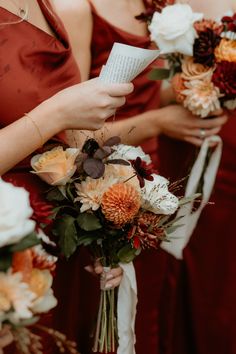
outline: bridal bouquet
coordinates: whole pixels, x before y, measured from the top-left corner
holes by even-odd
[[[194,114],[203,118],[207,117],[220,108],[226,108],[232,110],[236,109],[236,28],[235,23],[236,15],[223,17],[220,21],[216,21],[204,19],[202,13],[194,13],[189,5],[185,4],[177,4],[170,6],[166,6],[161,13],[155,11],[149,25],[149,29],[151,34],[151,38],[157,45],[168,61],[169,65],[169,69],[155,69],[153,72],[153,78],[159,79],[168,78],[172,78],[172,85],[176,94],[177,101],[182,104]]]
[[[99,259],[103,266],[105,271],[120,264],[131,264],[132,260],[145,248],[157,248],[162,240],[166,239],[176,227],[173,215],[180,205],[180,201],[169,189],[168,181],[157,173],[152,167],[150,157],[144,153],[140,147],[133,147],[120,144],[119,137],[112,137],[101,146],[93,139],[87,140],[81,150],[72,148],[64,149],[60,146],[32,158],[32,165],[34,172],[54,187],[48,192],[48,199],[56,204],[54,219],[53,232],[63,253],[68,259],[80,245],[88,246],[95,259]],[[116,290],[104,287],[104,278],[101,282],[101,295],[94,347],[94,352],[113,352],[116,347],[116,342],[121,333],[117,333],[116,302],[117,295]]]
[[[33,219],[34,213],[30,203],[28,192],[24,188],[16,187],[0,179],[0,332],[9,334],[18,352],[24,354],[43,354],[43,344],[39,334],[34,333],[33,328],[40,332],[45,332],[51,334],[58,343],[59,349],[72,353],[77,353],[72,343],[64,341],[64,336],[57,332],[37,324],[41,314],[46,313],[57,305],[57,301],[52,291],[53,273],[55,269],[56,258],[48,254],[44,249],[42,245],[50,242],[45,234],[38,227]],[[41,216],[46,218],[46,214],[47,207],[43,206],[44,213],[41,212]]]

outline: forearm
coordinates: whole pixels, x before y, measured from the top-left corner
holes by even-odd
[[[114,122],[107,122],[102,129],[98,130],[95,132],[84,131],[82,132],[74,130],[67,132],[67,139],[68,143],[72,146],[82,146],[85,140],[90,137],[94,138],[99,141],[103,142],[107,139],[113,136],[120,136],[122,143],[130,145],[138,145],[146,140],[157,136],[160,134],[159,119],[161,118],[162,114],[161,110],[151,110],[146,112],[139,115],[133,117],[120,120],[119,121],[114,118]]]
[[[62,128],[58,119],[56,119],[57,109],[52,101],[46,101],[28,113],[30,116],[24,116],[6,127],[0,130],[0,175],[2,175],[37,149],[54,135],[58,133]]]

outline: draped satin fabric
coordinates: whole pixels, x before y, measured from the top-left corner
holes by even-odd
[[[24,21],[20,22],[20,18],[0,6],[0,95],[1,99],[0,108],[0,127],[2,128],[17,120],[32,109],[62,89],[76,84],[80,82],[80,76],[78,68],[74,60],[66,32],[60,20],[54,12],[48,0],[41,1],[37,0],[43,13],[54,33],[55,37],[52,36],[28,22]],[[33,196],[35,201],[39,201],[44,199],[43,193],[47,187],[39,178],[30,173],[29,157],[20,163],[2,177],[18,186],[24,186]],[[60,304],[63,300],[60,291],[60,287],[65,288],[62,278],[58,285],[56,294]],[[47,321],[51,326],[53,320],[49,314]],[[60,269],[56,278],[60,278]],[[45,349],[44,354],[51,352]],[[9,353],[13,354],[13,349],[10,349]],[[59,307],[54,312],[60,311]],[[18,21],[17,25],[12,23]],[[24,139],[22,139],[22,144],[24,144]],[[68,278],[65,283],[68,284]],[[10,144],[14,144],[13,140]]]
[[[136,350],[137,354],[157,354],[158,341],[159,331],[157,327],[158,323],[158,314],[159,310],[157,306],[163,275],[162,268],[157,266],[158,258],[162,256],[161,251],[150,250],[142,253],[135,261],[138,289],[138,303],[136,323]],[[91,48],[92,50],[92,56],[91,77],[98,76],[102,66],[105,64],[111,49],[114,42],[118,42],[143,48],[150,48],[151,44],[148,36],[140,36],[129,33],[116,27],[103,18],[91,3],[91,8],[93,19],[93,31]],[[154,81],[150,81],[147,76],[150,67],[134,80],[135,89],[133,94],[127,97],[127,104],[116,113],[115,119],[125,119],[152,109],[158,108],[160,97],[160,83]],[[82,354],[91,354],[92,341],[87,334],[92,331],[99,298],[99,290],[97,280],[92,277],[87,276],[88,280],[84,282],[83,291],[83,297],[80,296],[81,302],[80,313],[84,326],[76,322],[81,329],[78,333],[78,337]],[[146,152],[151,154],[152,159],[157,163],[157,138],[148,141],[142,145]],[[88,264],[89,260],[84,257],[84,265]],[[83,258],[82,252],[81,259]]]
[[[235,132],[236,128],[236,115],[233,114],[220,133],[223,140],[223,154],[210,204],[204,210],[201,216],[196,229],[184,251],[184,257],[183,262],[177,261],[172,257],[166,254],[165,261],[167,265],[161,301],[162,312],[158,322],[162,324],[161,340],[159,348],[159,354],[236,354],[236,307],[235,303],[236,291],[235,279],[236,269],[236,259],[235,255],[236,241],[235,221],[236,213],[236,166],[235,162],[236,150]],[[192,147],[166,139],[160,142],[160,158],[163,162],[163,169],[166,175],[170,176],[174,179],[183,176],[187,170],[187,162],[191,161],[194,155]],[[183,161],[182,167],[177,170],[173,167],[177,158],[181,167],[181,161]],[[172,312],[165,306],[167,298]],[[172,154],[173,160],[169,159]],[[162,163],[160,169],[162,173]]]

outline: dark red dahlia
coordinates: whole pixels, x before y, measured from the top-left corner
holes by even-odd
[[[223,61],[219,63],[218,63],[215,71],[213,75],[213,83],[219,88],[221,93],[225,95],[225,99],[232,99],[236,98],[236,63],[232,62]]]
[[[232,17],[230,16],[224,16],[222,19],[222,21],[225,27],[225,31],[227,31],[236,32],[236,12]]]
[[[208,28],[204,31],[199,33],[199,37],[195,40],[194,45],[193,52],[194,50],[194,59],[196,63],[199,63],[210,67],[214,65],[215,59],[214,51],[215,49],[218,45],[220,43],[221,37],[217,34],[211,29]]]
[[[136,173],[137,177],[139,181],[140,187],[143,188],[145,184],[145,179],[151,181],[153,181],[153,177],[152,174],[156,172],[152,164],[148,164],[139,157],[137,157],[136,160],[131,160],[130,162]]]

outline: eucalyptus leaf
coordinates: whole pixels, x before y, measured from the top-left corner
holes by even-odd
[[[109,161],[108,159],[107,164],[115,164],[127,166],[130,166],[130,163],[128,161],[121,159],[112,159],[110,160]]]
[[[105,171],[105,166],[103,162],[101,160],[93,158],[89,158],[85,160],[83,164],[83,168],[87,175],[95,179],[102,177]]]
[[[154,69],[149,73],[148,78],[151,80],[164,80],[169,78],[170,76],[170,70],[165,68],[157,68],[159,69]]]
[[[93,214],[85,213],[83,213],[79,215],[76,220],[81,229],[85,230],[86,231],[93,231],[98,230],[102,228],[102,226],[98,218]]]
[[[104,146],[112,146],[117,145],[121,143],[121,138],[118,136],[114,136],[110,138],[106,141],[105,140]]]

